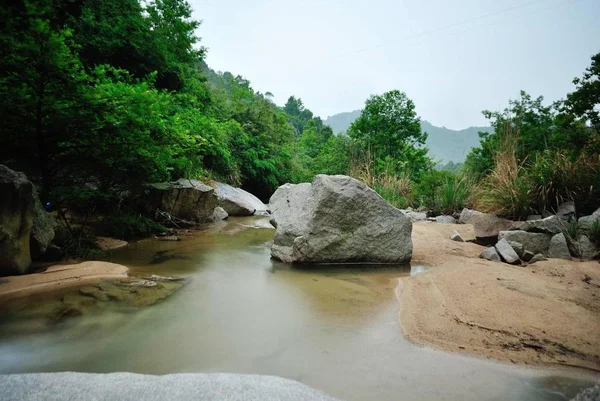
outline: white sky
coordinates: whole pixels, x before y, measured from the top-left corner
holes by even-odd
[[[457,129],[487,124],[480,111],[484,109],[498,110],[507,106],[508,98],[516,98],[521,88],[534,96],[543,95],[549,102],[562,98],[573,89],[572,78],[581,75],[591,61],[589,57],[600,51],[600,0],[268,0],[189,0],[194,10],[194,19],[204,20],[198,33],[208,50],[207,62],[213,69],[241,75],[250,80],[255,90],[274,93],[277,104],[283,104],[290,95],[300,96],[307,107],[323,118],[336,113],[360,109],[369,95],[395,89],[403,90],[415,101],[419,115],[435,125]]]

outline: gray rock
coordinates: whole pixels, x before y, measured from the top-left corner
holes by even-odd
[[[539,233],[534,233],[518,230],[512,231],[501,231],[498,238],[516,242],[523,244],[524,248],[536,254],[539,253],[546,254],[549,247],[551,237],[549,234]]]
[[[213,221],[213,216],[214,210],[217,205],[217,198],[213,188],[199,181],[182,178],[175,182],[151,184],[147,186],[147,195],[144,201],[146,206],[152,212],[161,211],[177,218],[194,222],[206,222]]]
[[[32,401],[36,400],[53,401],[76,400],[115,401],[164,401],[168,400],[187,401],[337,401],[333,397],[298,382],[274,376],[231,374],[203,374],[195,373],[158,376],[124,373],[96,374],[65,372],[63,373],[45,373],[0,375],[0,385],[3,401]]]
[[[514,241],[508,241],[509,244],[521,259],[524,254],[525,252],[525,248],[524,245],[518,242]]]
[[[55,236],[55,230],[57,226],[56,220],[45,211],[34,190],[34,215],[33,224],[31,232],[30,245],[31,255],[33,260],[39,260],[44,254]]]
[[[30,236],[33,224],[35,200],[33,185],[23,173],[13,171],[4,165],[0,165],[0,276],[23,274],[28,272],[31,265]]]
[[[213,182],[212,185],[214,186],[218,201],[218,205],[224,209],[230,216],[250,216],[256,213],[266,212],[267,206],[255,196],[245,190],[231,186],[230,185],[218,182]]]
[[[600,384],[598,384],[593,387],[588,388],[583,390],[574,398],[570,401],[600,401]]]
[[[454,224],[456,223],[456,219],[452,216],[446,215],[440,215],[442,216],[437,216],[435,219],[437,223],[446,224]]]
[[[554,215],[554,214],[546,210],[545,209],[542,213],[542,217],[545,218],[549,217]]]
[[[228,218],[230,216],[229,215],[222,207],[218,206],[214,209],[213,216],[213,220],[218,221],[224,220]]]
[[[578,238],[576,247],[578,251],[578,256],[584,259],[594,259],[598,253],[598,249],[594,243],[590,241],[588,237],[584,235],[580,235]]]
[[[569,249],[565,235],[562,232],[553,236],[550,241],[549,248],[547,254],[549,258],[571,259],[571,255]]]
[[[598,221],[600,222],[600,207],[599,209],[595,211],[592,215],[588,216],[581,217],[578,221],[578,227],[581,232],[585,234],[589,234],[592,230],[595,222]]]
[[[459,242],[465,242],[461,235],[458,231],[454,230],[450,238],[451,240]]]
[[[530,262],[535,255],[533,252],[526,250],[525,250],[523,254],[521,259],[526,262]]]
[[[405,209],[407,210],[401,210],[402,213],[413,222],[416,222],[423,221],[427,220],[427,214],[426,212],[422,212],[414,211],[410,209]]]
[[[525,222],[521,225],[519,229],[523,231],[545,233],[554,235],[562,232],[568,223],[557,216],[551,216],[540,220],[530,220]]]
[[[461,211],[458,222],[460,224],[471,224],[471,221],[473,217],[478,215],[482,215],[484,213],[475,210],[467,209],[469,208],[465,208]]]
[[[496,250],[501,257],[506,263],[513,264],[520,264],[520,259],[518,255],[508,242],[508,241],[504,239],[500,239],[495,246]]]
[[[496,250],[496,248],[492,246],[487,248],[480,253],[480,258],[492,261],[501,261],[501,259],[499,255]]]
[[[526,221],[542,220],[542,216],[540,215],[529,215],[528,217],[527,215]]]
[[[510,230],[513,226],[513,222],[496,216],[491,214],[479,214],[481,215],[476,215],[471,218],[471,224],[473,224],[476,238],[479,242],[490,243],[495,243],[500,231]]]
[[[544,261],[548,260],[543,254],[539,254],[539,253],[533,256],[529,262],[530,264],[535,263],[540,261]]]
[[[412,258],[411,222],[400,210],[392,206],[362,182],[350,177],[339,175],[333,176],[317,175],[312,182],[295,185],[287,184],[279,187],[270,199],[270,208],[276,221],[277,228],[271,253],[272,257],[288,263],[342,263],[346,262],[369,263],[406,263]]]
[[[576,213],[576,210],[574,202],[565,202],[559,206],[556,215],[557,216],[562,219],[567,221],[575,217]]]

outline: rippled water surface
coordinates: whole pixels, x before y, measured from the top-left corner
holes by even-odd
[[[245,218],[222,222],[179,242],[142,241],[112,255],[111,261],[128,265],[132,274],[174,275],[188,277],[188,284],[165,301],[151,307],[133,310],[116,309],[72,318],[61,324],[49,324],[43,313],[55,307],[56,302],[41,300],[20,318],[5,318],[0,321],[0,373],[55,371],[109,372],[122,371],[155,374],[186,372],[233,372],[277,375],[297,380],[347,400],[565,400],[593,382],[593,376],[561,371],[533,370],[413,346],[403,339],[398,319],[398,304],[394,290],[400,277],[411,273],[410,266],[380,267],[340,266],[306,270],[294,269],[271,260],[265,242],[271,240],[274,232],[265,218]],[[414,266],[413,273],[424,270],[423,266]]]

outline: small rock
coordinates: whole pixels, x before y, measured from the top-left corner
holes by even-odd
[[[513,264],[519,264],[520,260],[518,255],[508,242],[507,240],[501,239],[495,246],[496,250],[501,257],[506,263]]]
[[[134,287],[142,287],[146,288],[155,287],[158,285],[156,281],[150,280],[140,279],[142,280],[123,281],[123,280],[119,282],[120,285]]]
[[[544,254],[547,253],[551,237],[549,234],[528,232],[520,230],[514,230],[512,231],[501,231],[499,234],[499,239],[505,239],[508,241],[512,241],[520,243],[528,250],[534,253],[540,253]]]
[[[414,211],[410,208],[403,210],[401,208],[401,212],[408,218],[413,222],[423,221],[427,220],[427,213],[425,212],[416,212]]]
[[[507,241],[520,258],[522,257],[525,251],[525,249],[524,245],[518,242],[514,241]]]
[[[456,223],[456,219],[452,216],[446,215],[439,215],[441,216],[437,216],[435,219],[437,223],[446,224],[454,224]]]
[[[562,232],[553,236],[550,242],[548,252],[548,257],[553,258],[567,259],[571,259],[571,255],[568,246],[565,235]]]
[[[229,216],[229,215],[222,207],[218,206],[216,207],[215,208],[213,214],[213,218],[215,221],[219,221],[227,219]]]
[[[564,220],[570,220],[570,219],[575,217],[576,213],[575,205],[574,202],[565,202],[559,206],[556,215],[560,218]]]
[[[484,244],[494,244],[497,242],[498,236],[501,231],[509,230],[513,228],[513,222],[496,216],[491,214],[480,214],[472,217],[471,222],[474,228],[475,235],[478,242]]]
[[[460,224],[469,224],[471,223],[471,219],[475,216],[483,214],[484,213],[475,210],[467,209],[469,208],[465,208],[461,211],[458,222]]]
[[[269,221],[270,224],[275,228],[277,228],[277,222],[275,218],[273,217],[271,217]]]
[[[541,220],[542,218],[542,216],[540,215],[529,215],[528,217],[527,215],[526,221],[530,221]]]
[[[524,231],[542,233],[553,234],[551,235],[557,234],[563,231],[566,225],[565,221],[556,216],[552,216],[539,220],[532,220],[524,222],[519,228],[520,230]]]
[[[588,237],[584,235],[579,235],[577,243],[577,248],[579,252],[579,256],[583,259],[594,259],[598,253],[598,249],[594,243],[590,241]]]
[[[578,221],[578,227],[581,232],[585,234],[589,234],[592,230],[593,226],[596,221],[600,221],[600,207],[599,209],[595,211],[592,215],[588,216],[581,217]]]
[[[461,235],[458,231],[454,230],[451,236],[450,237],[451,240],[459,242],[465,242]]]
[[[535,255],[533,252],[526,250],[525,250],[521,258],[522,258],[522,260],[526,262],[530,262]]]
[[[541,261],[544,261],[549,260],[542,254],[535,254],[531,259],[529,262],[530,264]]]
[[[489,247],[482,251],[479,257],[483,259],[489,260],[492,261],[501,261],[501,259],[496,250],[495,247]]]

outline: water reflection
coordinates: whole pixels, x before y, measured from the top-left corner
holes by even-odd
[[[299,269],[271,260],[264,244],[273,237],[273,229],[256,228],[256,219],[232,219],[176,243],[143,241],[113,255],[112,261],[127,264],[133,273],[189,277],[189,284],[165,302],[133,312],[116,309],[71,320],[60,326],[48,326],[33,319],[4,319],[0,333],[0,372],[55,371],[114,372],[123,371],[157,374],[185,372],[230,372],[272,374],[298,380],[347,400],[557,400],[572,396],[581,388],[592,383],[545,372],[517,368],[484,360],[412,346],[402,338],[398,318],[398,306],[394,293],[399,277],[424,271],[422,266],[325,266]],[[158,255],[180,255],[157,264],[150,263]]]

